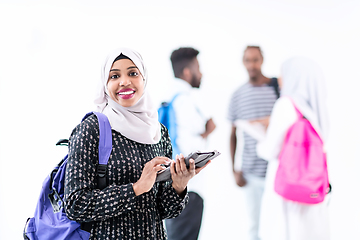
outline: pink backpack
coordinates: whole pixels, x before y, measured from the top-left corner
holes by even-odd
[[[326,155],[324,151],[322,140],[309,121],[305,118],[303,116],[293,103],[297,113],[298,118],[294,124],[289,129],[284,140],[283,146],[279,156],[279,165],[275,179],[275,191],[280,195],[286,199],[302,203],[310,204],[314,204],[322,202],[329,191],[329,185]]]

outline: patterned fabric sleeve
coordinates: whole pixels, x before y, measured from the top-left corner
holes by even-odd
[[[188,202],[189,197],[186,188],[185,191],[180,197],[172,186],[171,180],[166,182],[161,182],[156,184],[159,184],[157,196],[157,204],[161,219],[172,218],[177,217],[181,213],[185,206]],[[165,135],[163,136],[166,140],[164,145],[165,153],[166,157],[171,158],[172,154],[172,150],[171,141],[169,137],[167,129],[164,126],[165,130],[163,133]]]
[[[169,181],[167,182],[163,182],[159,183],[159,189],[157,201],[157,204],[161,219],[172,218],[174,218],[178,216],[183,210],[188,202],[189,198],[188,196],[187,189],[185,189],[183,196],[179,196],[176,192],[174,188],[172,187],[172,183],[173,182]]]
[[[96,221],[104,220],[118,215],[127,211],[131,211],[135,209],[135,194],[133,190],[132,184],[128,184],[119,186],[114,184],[108,186],[102,190],[96,189],[96,169],[98,161],[98,150],[99,132],[96,116],[91,116],[79,125],[73,132],[70,139],[69,154],[66,171],[65,184],[65,203],[66,213],[69,219],[81,222]]]

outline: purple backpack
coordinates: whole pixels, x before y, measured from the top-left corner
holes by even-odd
[[[286,135],[279,157],[279,165],[275,179],[275,192],[282,196],[285,199],[307,204],[314,204],[322,202],[329,191],[329,183],[327,165],[327,159],[322,140],[311,124],[296,107],[294,103],[293,104],[297,113],[297,120],[289,129]]]
[[[34,217],[28,219],[23,234],[24,239],[31,240],[88,240],[90,236],[91,223],[83,225],[75,221],[69,220],[66,215],[64,208],[64,199],[65,171],[68,158],[67,154],[62,161],[57,165],[43,183],[42,188],[35,212]],[[81,120],[83,121],[89,116],[93,114],[97,116],[99,124],[100,139],[99,142],[99,162],[97,170],[97,182],[98,181],[97,185],[100,190],[106,187],[106,175],[107,163],[112,150],[112,135],[110,123],[104,114],[96,112],[90,112]],[[67,145],[68,140],[62,140],[56,145]],[[83,230],[85,227],[88,231]]]

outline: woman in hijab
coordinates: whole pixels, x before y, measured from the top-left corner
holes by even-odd
[[[278,168],[278,157],[288,129],[294,124],[297,118],[297,114],[293,104],[294,103],[302,114],[306,117],[322,139],[325,145],[328,134],[328,118],[325,100],[325,83],[322,72],[317,64],[310,60],[302,57],[296,57],[287,61],[283,64],[281,73],[282,77],[279,83],[281,90],[281,96],[274,105],[266,135],[265,140],[259,143],[257,147],[257,152],[259,156],[269,162],[261,211],[259,236],[263,240],[329,240],[329,225],[327,207],[323,202],[319,204],[303,204],[285,200],[274,191],[275,176]]]
[[[176,217],[181,213],[188,201],[187,182],[204,168],[195,169],[194,161],[190,159],[190,168],[186,169],[183,155],[177,156],[176,161],[171,160],[172,152],[171,142],[166,128],[158,122],[157,110],[152,103],[146,90],[148,78],[147,71],[141,56],[137,52],[124,48],[116,50],[109,54],[102,69],[101,82],[95,102],[98,111],[103,113],[108,117],[112,130],[112,139],[113,145],[107,168],[107,187],[102,190],[96,188],[96,167],[98,160],[97,148],[99,140],[98,120],[95,115],[89,117],[75,128],[70,138],[69,154],[66,172],[65,185],[65,207],[68,218],[80,222],[92,222],[90,239],[166,239],[166,233],[162,224],[163,219]],[[171,163],[172,182],[165,182],[155,183],[157,173]]]

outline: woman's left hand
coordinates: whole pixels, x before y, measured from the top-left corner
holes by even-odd
[[[197,174],[209,164],[210,164],[211,160],[206,163],[203,167],[199,168],[195,168],[195,161],[192,159],[189,160],[189,168],[186,167],[185,160],[184,156],[181,154],[176,156],[176,160],[171,162],[170,170],[172,179],[173,181],[172,185],[176,192],[180,195],[182,194],[185,189],[187,185],[189,180],[195,176]]]

